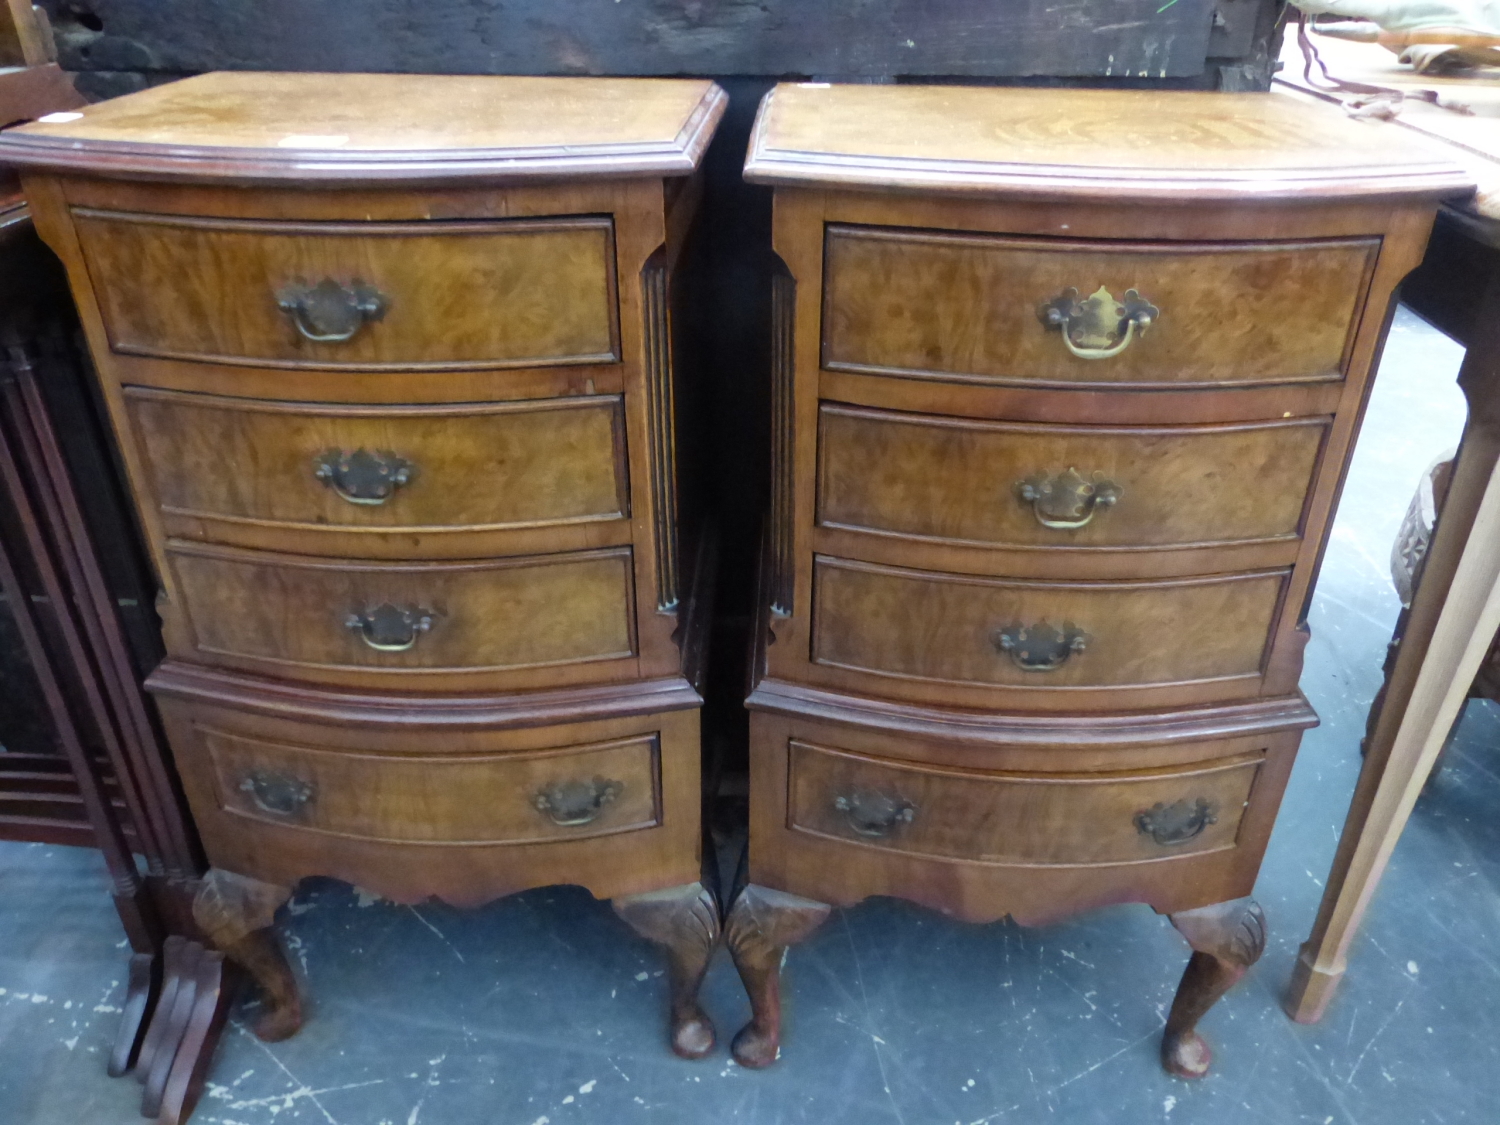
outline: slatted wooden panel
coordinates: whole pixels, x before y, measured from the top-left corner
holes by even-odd
[[[20,463],[8,469],[0,488],[0,538],[20,589],[0,593],[0,838],[93,847],[97,842],[79,786],[62,749],[16,619],[17,611],[29,613],[47,651],[47,660],[68,701],[70,713],[127,847],[145,851],[87,702],[81,663],[70,657],[62,621],[42,575],[43,565],[58,570],[61,556],[40,561],[34,554],[37,517],[45,518],[48,504],[38,490],[47,473],[42,464]],[[154,663],[158,646],[148,578],[106,441],[98,426],[88,380],[92,377],[55,267],[23,223],[6,228],[0,241],[0,305],[6,312],[0,327],[0,422],[10,454],[25,460],[36,425],[18,388],[13,363],[30,364],[46,400],[31,404],[42,411],[73,479],[90,482],[74,495],[99,551],[86,565],[98,566],[141,668]],[[66,550],[56,528],[41,532],[53,551]],[[25,598],[26,606],[12,604],[11,595]]]

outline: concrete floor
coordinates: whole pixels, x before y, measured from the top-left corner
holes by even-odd
[[[1388,548],[1421,469],[1456,438],[1464,407],[1452,381],[1460,355],[1452,344],[1404,312],[1396,324],[1324,568],[1302,685],[1324,719],[1307,737],[1257,888],[1273,935],[1264,958],[1203,1023],[1219,1054],[1214,1074],[1196,1085],[1166,1077],[1156,1064],[1158,1033],[1188,950],[1166,923],[1143,907],[1114,908],[1045,929],[961,925],[895,901],[874,901],[837,915],[788,960],[785,1057],[768,1072],[750,1073],[731,1064],[724,1046],[702,1063],[676,1061],[663,1044],[664,976],[658,955],[576,887],[537,891],[467,913],[439,905],[396,908],[332,883],[303,888],[281,929],[311,996],[311,1020],[294,1040],[267,1047],[233,1021],[195,1120],[203,1125],[551,1125],[733,1121],[932,1125],[1020,1122],[1402,1125],[1500,1121],[1500,710],[1472,705],[1446,769],[1422,799],[1388,873],[1334,1008],[1318,1027],[1294,1026],[1276,1004],[1311,921],[1358,767],[1357,746],[1397,606],[1387,575]],[[136,1119],[137,1084],[104,1077],[104,1056],[117,1016],[125,954],[97,855],[64,848],[0,844],[0,1120],[10,1125],[120,1125]],[[720,956],[703,993],[726,1041],[748,1012],[731,966]]]

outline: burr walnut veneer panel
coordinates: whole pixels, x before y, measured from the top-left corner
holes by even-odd
[[[1251,424],[1207,426],[1121,427],[1019,424],[878,411],[824,403],[819,412],[818,525],[939,543],[1057,552],[1134,550],[1276,541],[1286,544],[1288,562],[1294,557],[1306,499],[1330,419],[1301,418]],[[1076,511],[1050,514],[1045,498],[1028,499],[1027,486],[1037,489],[1054,483],[1071,471],[1079,477]]]
[[[633,606],[629,547],[575,555],[441,562],[394,562],[309,558],[173,542],[167,556],[183,597],[182,618],[191,632],[192,648],[180,652],[169,640],[170,654],[186,659],[203,659],[295,678],[399,688],[423,679],[462,677],[470,688],[500,686],[528,674],[572,683],[581,678],[619,679],[634,673]],[[594,661],[617,661],[610,670],[582,667]]]
[[[869,684],[874,695],[922,690],[927,698],[942,697],[944,684],[983,684],[1078,696],[1095,689],[1115,689],[1115,706],[1133,707],[1146,699],[1152,686],[1216,680],[1219,698],[1258,694],[1259,678],[1287,571],[1129,582],[1042,582],[950,575],[819,557],[815,564],[813,661],[890,677],[893,682]],[[1044,626],[1070,631],[1078,637],[1070,651],[1028,653],[1022,637],[1007,649],[1003,633]]]
[[[1084,865],[1141,862],[1233,847],[1262,756],[1253,754],[1147,771],[1036,774],[984,772],[902,764],[796,741],[791,743],[789,828],[860,845],[922,855],[1018,866]],[[1180,802],[1187,808],[1175,823],[1152,822],[1153,806],[1169,807]]]
[[[1087,243],[1064,240],[1001,238],[951,232],[834,226],[827,229],[823,365],[834,370],[900,372],[914,377],[1015,383],[1184,385],[1340,379],[1351,328],[1378,245],[1375,240],[1292,243],[1195,244]],[[1070,289],[1085,297],[1103,285],[1118,298],[1133,290],[1159,310],[1154,323],[1108,365],[1069,354],[1037,310]]]
[[[452,553],[481,532],[545,531],[624,520],[629,510],[623,403],[618,395],[515,402],[389,407],[291,403],[126,387],[124,398],[150,474],[151,494],[170,535],[272,548],[293,541],[316,553],[336,552],[342,543],[371,544],[404,554]]]
[[[124,213],[74,208],[74,225],[97,290],[110,347],[122,353],[223,363],[368,369],[513,366],[615,362],[618,358],[611,221],[599,217],[495,222],[362,223],[284,223]],[[281,306],[293,286],[316,286],[326,280],[372,296],[361,328],[348,339],[331,339],[310,316],[288,316]]]
[[[699,755],[697,714],[690,710],[535,726],[496,725],[435,730],[358,721],[333,724],[230,708],[175,692],[158,696],[205,846],[232,870],[249,866],[273,883],[293,881],[308,867],[401,902],[420,902],[432,896],[469,906],[529,887],[560,883],[580,884],[604,899],[698,880]]]
[[[435,845],[512,844],[587,837],[649,828],[659,824],[657,738],[650,736],[565,749],[485,755],[371,755],[262,741],[203,727],[198,732],[213,761],[220,806],[228,812],[270,824],[361,839]]]
[[[1042,924],[1098,906],[1143,901],[1164,912],[1189,908],[1207,894],[1226,900],[1249,894],[1292,765],[1298,729],[1189,744],[1171,753],[1163,743],[1088,749],[1061,742],[1023,763],[1017,750],[997,747],[983,753],[929,736],[758,710],[752,714],[752,790],[779,798],[750,807],[758,878],[793,882],[801,894],[826,903],[851,904],[873,894],[905,898],[967,921],[986,922],[1009,916],[1024,925]]]

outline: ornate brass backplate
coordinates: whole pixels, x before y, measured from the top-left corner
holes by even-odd
[[[590,823],[598,817],[606,805],[616,800],[623,791],[624,782],[596,777],[592,779],[569,779],[556,782],[537,792],[533,799],[534,806],[559,826],[577,826]]]
[[[1169,803],[1157,803],[1148,810],[1137,812],[1134,822],[1139,832],[1150,836],[1157,845],[1170,846],[1184,843],[1198,836],[1209,826],[1217,823],[1217,806],[1208,799],[1185,800]]]
[[[992,635],[992,641],[998,650],[1008,654],[1017,666],[1027,672],[1047,672],[1059,669],[1076,653],[1083,653],[1092,637],[1072,622],[1065,621],[1060,628],[1043,621],[1029,627],[1017,624],[997,629]]]
[[[856,790],[846,795],[836,795],[833,801],[834,808],[842,813],[849,828],[857,834],[869,837],[888,837],[903,825],[913,822],[917,808],[910,802],[883,792],[868,790]]]
[[[374,506],[386,503],[398,488],[409,483],[415,477],[415,465],[390,451],[371,452],[360,448],[351,453],[336,449],[327,450],[317,455],[313,460],[315,478],[330,487],[341,499],[356,505]]]
[[[294,816],[301,812],[315,797],[315,787],[312,783],[288,774],[269,770],[253,770],[241,781],[238,788],[250,796],[254,804],[263,811],[280,816]]]
[[[1057,475],[1038,474],[1017,482],[1013,489],[1021,501],[1030,505],[1038,522],[1048,528],[1066,530],[1081,528],[1091,522],[1098,510],[1113,506],[1123,494],[1121,488],[1097,472],[1088,479],[1072,467]]]
[[[435,615],[433,611],[418,607],[399,607],[388,602],[348,614],[344,620],[345,626],[358,634],[361,640],[372,649],[394,653],[412,648],[419,636],[431,629]]]
[[[372,286],[357,280],[347,286],[331,279],[326,278],[312,286],[300,281],[285,285],[275,293],[278,308],[289,315],[299,334],[312,342],[343,342],[352,338],[366,322],[381,320],[387,310],[389,302],[385,296]]]
[[[1071,287],[1039,307],[1038,316],[1046,327],[1060,330],[1064,342],[1071,354],[1084,359],[1106,359],[1123,352],[1137,335],[1143,335],[1160,316],[1160,310],[1133,289],[1127,290],[1123,301],[1116,299],[1105,286],[1101,286],[1087,298],[1079,299],[1079,290]]]

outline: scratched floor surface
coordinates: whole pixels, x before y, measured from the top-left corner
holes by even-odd
[[[1157,1038],[1187,949],[1167,925],[1144,908],[1115,908],[1046,929],[960,925],[894,901],[875,901],[838,915],[788,960],[786,1054],[769,1072],[751,1073],[731,1065],[723,1048],[699,1064],[676,1061],[663,1045],[661,960],[585,893],[572,887],[533,892],[473,912],[372,902],[333,882],[304,887],[282,929],[311,996],[311,1020],[295,1040],[266,1047],[233,1022],[196,1120],[204,1125],[546,1125],[714,1122],[933,1125],[1003,1122],[1380,1125],[1497,1121],[1500,1109],[1500,709],[1474,705],[1446,770],[1421,801],[1380,893],[1341,995],[1321,1026],[1292,1025],[1275,1003],[1312,916],[1357,769],[1357,744],[1397,605],[1386,572],[1389,546],[1420,468],[1454,440],[1462,415],[1453,345],[1405,314],[1398,320],[1323,572],[1303,684],[1325,722],[1308,736],[1257,889],[1273,929],[1265,958],[1203,1024],[1220,1054],[1214,1074],[1196,1085],[1167,1078],[1156,1065]],[[88,851],[0,844],[0,1119],[9,1125],[123,1125],[134,1119],[137,1085],[103,1076],[103,1057],[116,1017],[124,953],[97,857]],[[705,1004],[729,1033],[748,1012],[729,964],[721,956],[705,986]]]

